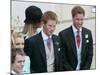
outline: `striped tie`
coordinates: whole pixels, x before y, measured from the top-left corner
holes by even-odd
[[[80,47],[80,33],[79,35],[80,31],[77,31],[76,40],[78,48]]]
[[[48,47],[51,52],[51,39],[52,38],[48,37],[47,44]]]

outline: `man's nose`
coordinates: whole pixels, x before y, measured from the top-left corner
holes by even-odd
[[[24,66],[24,62],[25,61],[21,62],[21,65]]]
[[[19,48],[20,47],[22,49],[23,49],[23,45],[20,44]]]
[[[82,20],[79,20],[79,24],[81,25],[82,24]]]
[[[53,27],[51,27],[51,29],[53,32],[55,28]]]

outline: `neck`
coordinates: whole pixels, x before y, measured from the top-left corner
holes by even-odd
[[[49,35],[44,31],[46,30],[43,30],[43,32],[43,33],[49,37],[51,36]]]

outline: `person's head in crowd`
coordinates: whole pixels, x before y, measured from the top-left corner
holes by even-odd
[[[56,13],[52,11],[46,11],[43,15],[41,19],[41,21],[43,24],[43,29],[44,33],[48,36],[52,35],[56,27],[57,21],[58,23],[58,18]]]
[[[11,40],[13,44],[12,46],[11,44],[11,48],[19,48],[23,50],[24,48],[24,38],[20,32],[15,32],[10,36],[13,36],[12,40]]]
[[[24,37],[20,34],[22,33],[18,33],[15,39],[15,47],[18,48],[22,49],[23,51],[24,47]]]
[[[82,27],[85,14],[85,12],[83,8],[79,6],[75,6],[72,10],[71,12],[72,14],[73,25],[74,25],[77,30],[78,28],[78,30]]]
[[[34,35],[36,32],[37,28],[41,27],[41,22],[42,12],[40,8],[36,6],[28,6],[30,7],[26,8],[25,13],[25,20],[24,21],[25,25],[23,31],[24,34],[28,34],[30,36]]]
[[[17,34],[18,33],[13,30],[11,30],[11,48],[15,48],[15,39],[17,35]]]
[[[16,75],[20,74],[22,70],[24,65],[25,57],[23,50],[16,48],[12,48],[11,53],[11,73],[16,74]]]

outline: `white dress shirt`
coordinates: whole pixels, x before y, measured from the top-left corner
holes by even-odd
[[[54,70],[54,58],[55,60],[54,53],[53,42],[51,41],[51,49],[50,51],[47,45],[48,36],[42,31],[42,36],[45,48],[46,55],[47,63],[47,71],[49,72],[53,72]],[[50,36],[51,39],[52,40],[52,36]]]
[[[78,63],[76,69],[76,70],[80,70],[81,57],[81,53],[82,45],[82,28],[79,29],[80,33],[79,32],[80,38],[80,45],[78,49],[76,38],[78,29],[77,31],[77,29],[76,29],[74,25],[72,25],[72,28],[74,33],[76,45],[77,51],[77,55]]]

